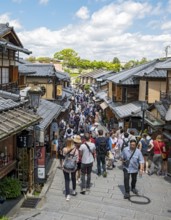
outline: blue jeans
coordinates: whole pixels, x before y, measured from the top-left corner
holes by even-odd
[[[102,165],[103,172],[106,172],[106,162],[105,157],[107,157],[103,154],[97,154],[97,171],[98,175],[101,174],[101,163]]]
[[[70,182],[70,173],[68,173],[64,171],[63,170],[65,182],[65,194],[66,196],[70,194],[70,186],[69,188]],[[71,173],[72,187],[74,191],[76,188],[76,171]]]
[[[91,179],[91,175],[93,163],[87,164],[83,164],[82,162],[81,167],[81,189],[90,188]],[[85,175],[87,175],[87,182],[85,179]]]

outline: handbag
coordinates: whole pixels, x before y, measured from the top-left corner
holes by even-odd
[[[157,142],[157,146],[160,152],[162,159],[166,159],[167,157],[166,153],[163,153],[160,148],[159,145],[158,140]]]
[[[65,158],[63,164],[63,170],[68,173],[71,173],[76,171],[77,167],[77,162],[76,158],[77,159],[75,155],[76,149],[75,147],[75,150],[73,154],[70,154],[70,153],[73,149],[70,150],[65,156]]]

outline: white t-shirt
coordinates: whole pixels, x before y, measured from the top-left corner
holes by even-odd
[[[92,153],[89,151],[88,147],[84,144],[82,144],[79,149],[82,153],[82,158],[81,162],[84,164],[89,164],[93,162],[94,160]],[[88,145],[91,151],[94,153],[96,148],[94,143],[88,142],[86,142]]]

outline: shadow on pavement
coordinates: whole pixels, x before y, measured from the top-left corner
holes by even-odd
[[[118,187],[124,196],[125,191],[124,186],[125,185],[118,185]]]

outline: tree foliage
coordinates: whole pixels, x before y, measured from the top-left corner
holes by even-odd
[[[114,57],[112,63],[115,64],[120,64],[120,60],[116,57]]]
[[[120,59],[116,57],[115,56],[111,62],[105,61],[99,61],[95,60],[91,61],[87,59],[81,59],[78,54],[77,52],[70,48],[65,48],[67,49],[64,49],[55,53],[53,58],[45,57],[38,57],[38,58],[31,56],[28,58],[26,59],[30,62],[34,62],[33,63],[37,61],[41,63],[57,62],[56,61],[56,60],[61,61],[63,66],[64,70],[71,73],[76,72],[80,74],[85,70],[103,69],[111,71],[118,72],[122,69],[129,69],[138,65],[144,64],[144,63],[148,62],[146,58],[144,57],[140,60],[129,60],[125,65],[121,65]],[[75,68],[76,70],[76,71],[74,70]]]
[[[36,57],[32,56],[29,57],[25,59],[29,62],[33,62],[32,63],[36,62]]]
[[[131,60],[129,61],[124,65],[124,69],[129,69],[136,66],[147,63],[149,61],[144,57],[140,60]]]

